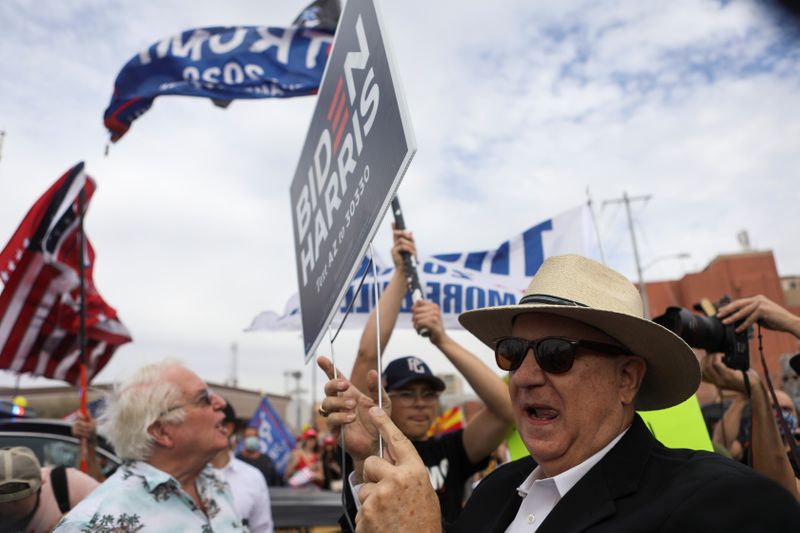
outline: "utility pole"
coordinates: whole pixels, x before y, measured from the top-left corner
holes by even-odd
[[[238,348],[237,343],[232,343],[231,348],[231,375],[230,382],[233,387],[238,387]]]
[[[0,130],[0,160],[2,157],[2,148],[5,135],[5,131],[4,130]]]
[[[284,371],[284,380],[285,388],[288,388],[288,378],[293,378],[295,381],[295,389],[286,391],[295,402],[295,406],[297,419],[297,432],[299,433],[300,429],[302,426],[302,394],[307,391],[302,388],[300,384],[303,374],[300,370],[293,371]]]
[[[295,387],[294,391],[296,400],[297,424],[297,431],[299,435],[302,426],[302,393],[305,392],[300,386],[300,382],[302,378],[302,371],[293,371],[292,376],[295,380]]]
[[[587,186],[586,191],[587,201],[587,205],[589,209],[595,231],[599,253],[600,253],[601,261],[605,266],[606,260],[602,243],[600,236],[599,227],[596,218],[593,205],[593,201],[591,197],[589,188]]]
[[[646,286],[643,277],[643,271],[640,260],[638,250],[630,207],[630,202],[635,201],[648,201],[652,195],[645,195],[633,197],[628,197],[627,192],[623,192],[622,198],[606,200],[603,203],[603,205],[615,203],[625,203],[627,217],[634,255],[638,277],[639,289],[641,295],[644,311],[644,317],[650,319],[649,300],[647,294]]]

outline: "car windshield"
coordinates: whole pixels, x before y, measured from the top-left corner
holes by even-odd
[[[30,448],[36,455],[42,466],[64,466],[78,468],[80,461],[80,447],[77,439],[60,438],[56,436],[50,436],[31,434],[10,434],[0,433],[0,447],[24,446]],[[118,463],[104,450],[98,447],[97,455],[101,470],[106,477],[110,475],[116,470]]]

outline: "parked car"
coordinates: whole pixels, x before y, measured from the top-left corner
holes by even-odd
[[[55,466],[62,465],[72,467],[77,467],[80,460],[80,439],[71,435],[71,424],[62,420],[35,418],[0,418],[0,447],[24,446],[32,449],[43,466]],[[96,450],[101,469],[105,476],[111,475],[122,461],[115,455],[110,444],[99,435]]]

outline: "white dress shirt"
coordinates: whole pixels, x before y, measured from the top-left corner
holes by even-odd
[[[238,459],[231,452],[229,462],[221,469],[214,468],[215,473],[229,484],[233,495],[234,503],[240,515],[248,521],[249,530],[253,533],[274,533],[274,526],[271,511],[271,504],[267,484],[260,470]]]
[[[517,489],[520,496],[523,500],[515,517],[506,530],[506,533],[534,533],[556,505],[577,482],[611,450],[628,430],[626,429],[603,448],[579,464],[554,477],[546,478],[540,465],[536,467]]]

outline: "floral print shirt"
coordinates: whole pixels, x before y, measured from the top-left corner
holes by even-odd
[[[205,512],[196,505],[191,497],[183,490],[175,478],[145,462],[128,460],[116,472],[75,507],[59,522],[54,531],[61,533],[124,533],[154,531],[205,533],[248,532],[236,510],[230,488],[227,483],[216,478],[212,468],[207,466],[197,478],[196,484]]]

